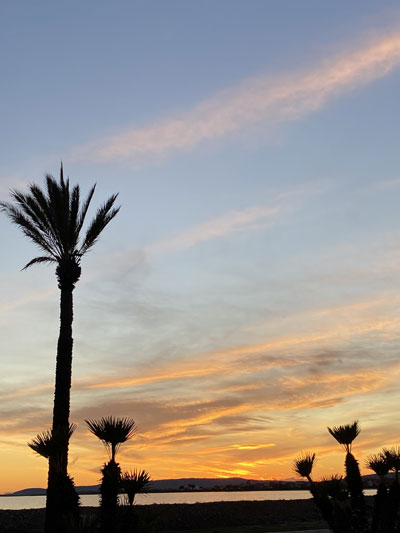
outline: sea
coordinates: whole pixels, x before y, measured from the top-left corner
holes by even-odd
[[[225,501],[245,501],[280,500],[308,499],[312,496],[308,490],[286,490],[284,491],[243,491],[221,492],[178,492],[158,493],[138,494],[135,499],[135,503],[139,505],[184,503],[188,504]],[[0,509],[3,510],[9,509],[13,510],[24,509],[45,508],[45,496],[0,496]],[[99,506],[99,494],[80,495],[81,506]],[[376,489],[368,489],[364,491],[366,495],[372,495],[376,493]],[[122,500],[125,495],[120,495]]]

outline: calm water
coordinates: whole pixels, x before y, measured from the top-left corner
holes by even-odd
[[[261,500],[275,500],[284,499],[288,500],[299,499],[307,499],[311,497],[309,491],[305,490],[303,491],[271,491],[209,492],[175,493],[153,493],[145,495],[137,495],[136,500],[136,504],[158,504],[189,503],[201,503],[219,501]],[[16,496],[0,497],[0,509],[20,509],[41,508],[45,507],[45,496]],[[82,506],[98,506],[99,502],[99,495],[83,495],[80,497]],[[375,494],[376,491],[372,489],[366,489],[365,494]]]

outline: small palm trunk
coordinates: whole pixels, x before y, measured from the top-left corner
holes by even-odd
[[[348,452],[346,455],[345,465],[346,473],[346,478],[350,494],[352,513],[352,530],[355,533],[364,533],[367,531],[366,518],[366,510],[362,484],[362,480],[358,463],[352,453]]]
[[[119,465],[112,460],[103,467],[102,472],[103,475],[100,492],[101,491],[100,513],[101,519],[101,533],[115,533],[117,530],[117,518],[118,508],[121,471]]]
[[[374,502],[373,515],[371,529],[371,533],[384,533],[385,529],[384,518],[385,520],[385,511],[387,503],[388,491],[384,480],[382,478],[378,487],[376,495],[374,497]]]

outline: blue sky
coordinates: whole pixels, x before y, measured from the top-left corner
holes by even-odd
[[[311,446],[320,454],[320,475],[340,471],[343,458],[324,427],[360,419],[363,430],[357,451],[362,458],[384,445],[398,444],[399,430],[393,423],[392,407],[398,403],[399,297],[399,195],[398,134],[400,63],[400,10],[397,2],[243,1],[170,1],[117,2],[11,2],[3,6],[0,24],[1,68],[0,195],[7,200],[9,188],[24,188],[30,181],[41,183],[46,172],[57,176],[61,159],[67,175],[85,191],[96,181],[95,206],[117,191],[122,208],[93,251],[83,260],[83,274],[75,292],[74,360],[71,418],[79,425],[71,444],[71,470],[78,484],[96,483],[104,451],[85,431],[83,418],[108,415],[133,416],[140,434],[120,452],[123,468],[145,467],[155,477],[209,476],[290,477],[292,456]],[[30,453],[25,442],[50,425],[55,350],[58,328],[58,293],[52,267],[41,266],[19,272],[37,251],[3,216],[0,233],[4,249],[0,293],[2,422],[1,427],[3,490],[46,484],[46,464]]]

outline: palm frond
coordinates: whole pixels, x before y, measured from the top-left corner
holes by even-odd
[[[343,445],[347,452],[351,453],[351,445],[355,438],[359,435],[360,431],[359,425],[357,420],[350,424],[339,426],[329,427],[327,428],[329,432],[339,443],[339,444]]]
[[[69,235],[68,234],[69,246],[70,249],[76,249],[78,245],[79,238],[78,223],[79,212],[80,198],[80,188],[77,184],[72,190],[71,194],[69,210],[69,225],[68,229]]]
[[[53,445],[52,434],[51,430],[47,430],[47,431],[37,434],[35,438],[30,442],[29,441],[28,445],[31,449],[39,455],[48,459],[53,453]]]
[[[47,215],[43,207],[42,197],[38,194],[39,188],[34,185],[30,186],[31,195],[22,193],[13,189],[11,193],[12,196],[23,212],[30,221],[41,233],[43,237],[50,239],[54,246],[56,243],[52,231],[51,225],[48,220]],[[40,202],[36,199],[37,194],[40,198]],[[44,199],[44,203],[46,206],[46,202]]]
[[[33,242],[52,256],[56,258],[58,250],[54,247],[52,242],[46,238],[40,230],[29,219],[20,209],[16,208],[13,204],[5,202],[1,202],[0,205],[1,210],[8,216],[15,225],[19,226],[25,235],[33,241]]]
[[[76,424],[71,424],[66,428],[60,428],[56,430],[50,430],[37,434],[36,436],[28,445],[33,451],[45,458],[56,458],[59,453],[62,452],[65,441],[68,442],[76,428]]]
[[[116,194],[110,197],[98,210],[94,218],[88,228],[82,245],[79,251],[81,255],[85,254],[96,242],[100,234],[110,221],[116,216],[120,209],[120,207],[114,208],[113,206],[116,200],[118,195]]]
[[[315,460],[317,454],[309,452],[305,452],[293,460],[293,468],[294,472],[298,474],[301,477],[305,477],[310,480],[312,470]]]
[[[40,263],[47,263],[58,262],[52,257],[43,256],[41,257],[37,257],[28,262],[23,268],[22,270],[24,270],[35,264]]]
[[[78,216],[77,227],[78,235],[82,229],[88,209],[90,204],[96,188],[96,184],[94,184],[81,208]]]

